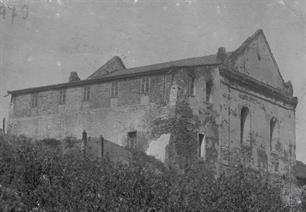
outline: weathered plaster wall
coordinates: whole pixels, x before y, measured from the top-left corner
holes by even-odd
[[[81,133],[85,129],[90,137],[98,137],[102,134],[106,139],[122,146],[127,145],[127,132],[137,131],[137,148],[177,168],[187,168],[196,160],[200,159],[214,171],[218,172],[223,168],[242,162],[256,169],[267,170],[273,173],[282,174],[288,173],[291,166],[289,162],[295,160],[295,113],[292,107],[281,102],[244,88],[220,76],[218,67],[190,67],[170,72],[164,75],[150,76],[150,91],[148,95],[140,94],[140,86],[141,78],[135,78],[118,81],[119,87],[119,93],[118,98],[110,98],[111,82],[107,83],[91,85],[91,96],[88,102],[82,101],[83,87],[68,88],[66,92],[66,104],[58,105],[58,91],[45,91],[39,93],[38,108],[30,108],[31,95],[19,95],[12,102],[9,126],[10,133],[21,134],[39,139],[47,137],[62,138],[69,136],[81,137]],[[240,119],[241,109],[245,106],[249,108],[249,133],[241,146],[240,142]],[[270,120],[273,116],[278,119],[272,142],[272,148],[270,152]],[[207,91],[206,87],[207,82],[212,83],[211,94],[208,102],[206,98]],[[205,135],[203,146],[199,145],[199,133]],[[193,80],[195,88],[191,94],[190,90]],[[199,155],[201,149],[205,149],[205,154]]]
[[[38,108],[30,108],[31,94],[16,96],[12,104],[9,125],[10,132],[14,134],[21,134],[38,139],[49,137],[60,139],[69,136],[80,138],[83,130],[87,130],[88,136],[95,137],[102,135],[107,139],[122,146],[127,145],[127,133],[131,131],[137,131],[137,148],[150,154],[161,160],[171,163],[178,167],[183,168],[190,165],[193,160],[198,159],[199,154],[198,133],[206,134],[204,147],[207,152],[202,160],[207,161],[216,168],[219,155],[219,138],[218,129],[220,101],[220,84],[218,70],[207,67],[198,68],[183,68],[170,74],[150,76],[150,91],[148,95],[140,94],[140,86],[141,78],[135,78],[118,81],[119,89],[118,99],[110,97],[111,82],[107,83],[90,85],[90,101],[83,101],[83,87],[67,88],[66,93],[66,102],[63,106],[58,104],[59,91],[46,91],[38,93]],[[206,82],[212,82],[210,102],[206,102]],[[195,93],[191,96],[190,92],[192,79],[194,79]]]
[[[221,87],[222,97],[221,113],[222,115],[220,136],[221,138],[221,162],[225,165],[234,165],[240,161],[254,168],[268,171],[272,173],[283,174],[290,174],[292,166],[289,161],[295,162],[295,113],[293,107],[281,102],[252,91],[246,88],[241,87],[232,82],[228,82],[226,79],[222,79]],[[242,107],[249,107],[250,126],[249,137],[241,146],[240,139],[240,125],[241,111]],[[273,116],[278,120],[274,130],[274,136],[272,140],[272,150],[270,150],[270,121]]]
[[[285,89],[283,80],[279,72],[276,64],[272,57],[271,53],[265,39],[261,33],[257,38],[252,41],[246,48],[244,52],[238,56],[234,63],[234,67],[239,71],[252,77],[260,81],[270,85],[276,88]]]
[[[78,87],[68,88],[66,91],[66,103],[62,105],[58,104],[59,90],[38,92],[38,106],[34,108],[30,107],[31,99],[31,94],[21,95],[15,97],[11,104],[10,118],[9,123],[9,132],[18,135],[22,134],[37,139],[41,139],[47,137],[61,139],[67,136],[72,136],[80,138],[83,130],[87,130],[88,136],[95,137],[102,135],[107,139],[120,145],[125,146],[127,142],[127,133],[130,131],[137,131],[137,148],[151,153],[160,159],[165,161],[165,150],[160,152],[160,146],[155,144],[163,142],[164,147],[167,143],[167,135],[161,136],[170,132],[168,123],[160,124],[163,120],[170,120],[172,106],[168,104],[172,79],[172,75],[155,75],[150,77],[150,93],[146,95],[140,93],[140,84],[141,78],[135,78],[118,81],[119,93],[118,98],[111,98],[110,94],[111,82],[107,83],[90,85],[90,101],[82,101],[83,93],[83,87]],[[175,102],[176,96],[171,97]]]

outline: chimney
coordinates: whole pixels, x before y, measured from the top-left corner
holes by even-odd
[[[226,49],[223,47],[219,47],[218,50],[217,55],[217,59],[223,63],[226,62],[227,58],[227,56]]]
[[[80,79],[77,73],[78,72],[71,72],[69,77],[69,81],[67,82],[71,82],[80,81]]]

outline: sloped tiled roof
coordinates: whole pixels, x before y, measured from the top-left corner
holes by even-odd
[[[216,55],[209,55],[207,56],[197,57],[184,59],[173,61],[162,63],[144,66],[127,69],[123,69],[118,71],[112,72],[108,74],[104,75],[106,77],[123,75],[128,74],[138,73],[165,69],[173,67],[193,66],[206,65],[213,65],[221,63],[217,60]]]

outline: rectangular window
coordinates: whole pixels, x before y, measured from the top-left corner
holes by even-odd
[[[132,132],[128,132],[128,136],[127,143],[128,148],[133,149],[137,148],[136,147],[137,141],[137,132],[135,131],[130,131]]]
[[[212,86],[212,82],[210,81],[208,82],[206,82],[206,102],[211,102],[211,98]]]
[[[89,101],[90,97],[90,87],[84,87],[83,94],[83,101]]]
[[[111,97],[116,98],[114,97],[118,97],[118,82],[112,82],[111,93]]]
[[[147,77],[145,77],[141,79],[141,85],[140,90],[141,88],[140,93],[143,94],[148,94],[149,92],[149,85],[150,87],[149,78]]]
[[[59,104],[65,104],[66,102],[66,91],[67,90],[64,89],[60,90],[59,95]]]
[[[31,97],[31,107],[33,108],[37,107],[38,103],[38,94],[36,93],[37,94],[32,94]]]
[[[189,96],[195,96],[195,78],[193,77],[191,77],[191,80],[189,82],[189,86],[188,90],[189,92]]]

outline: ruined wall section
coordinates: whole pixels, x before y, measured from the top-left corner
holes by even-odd
[[[268,171],[273,174],[282,175],[287,176],[292,173],[292,167],[295,161],[295,112],[293,107],[282,102],[255,92],[247,88],[238,85],[223,78],[221,83],[222,99],[221,112],[222,116],[221,125],[221,162],[225,167],[229,166],[231,167],[240,162],[257,170]],[[241,128],[241,110],[243,106],[249,108],[250,128],[248,135],[241,145],[241,136],[240,132]],[[270,133],[270,121],[274,116],[277,119],[273,132],[272,140]]]
[[[220,85],[219,72],[217,68],[205,67],[196,67],[192,68],[188,68],[177,71],[173,78],[173,82],[172,86],[178,90],[175,111],[175,115],[173,123],[173,127],[171,133],[170,142],[167,148],[168,152],[168,163],[176,168],[183,170],[187,169],[193,165],[196,162],[200,161],[201,164],[209,166],[213,172],[218,170],[219,150],[219,131],[220,121],[219,110],[220,100],[219,87]],[[205,147],[201,148],[199,134],[205,135],[202,143]],[[206,91],[206,83],[210,83],[212,87],[210,91]],[[210,92],[209,102],[207,99],[207,92]],[[206,153],[204,154],[200,154],[201,149]]]

